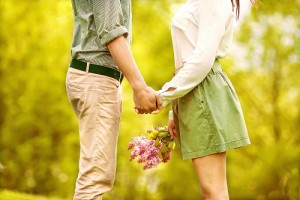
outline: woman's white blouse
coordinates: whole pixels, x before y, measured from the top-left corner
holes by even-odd
[[[223,57],[226,55],[230,44],[232,40],[233,28],[235,17],[230,0],[189,0],[173,17],[171,29],[175,63],[175,75],[170,82],[166,83],[159,92],[163,102],[163,106],[167,105],[174,99],[182,97],[203,81],[211,69],[216,58]],[[172,91],[166,91],[170,88],[176,88]]]

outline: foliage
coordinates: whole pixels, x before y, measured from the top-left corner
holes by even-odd
[[[300,196],[299,192],[300,180],[299,170],[300,168],[299,132],[300,120],[300,83],[299,79],[300,73],[300,37],[299,33],[300,29],[300,23],[295,16],[300,14],[299,9],[293,9],[300,6],[300,1],[279,2],[269,1],[262,1],[258,9],[254,9],[251,14],[242,26],[238,36],[240,43],[241,53],[246,52],[245,54],[241,54],[238,64],[245,69],[230,74],[240,96],[248,124],[248,128],[252,139],[252,146],[244,151],[236,152],[229,157],[229,166],[229,174],[235,173],[237,177],[241,177],[241,181],[247,189],[240,193],[232,195],[239,199],[245,199],[250,197],[260,199],[298,199]],[[240,189],[240,183],[232,179],[230,182],[232,188]],[[240,173],[245,168],[247,176]],[[241,163],[234,163],[237,157]]]
[[[75,180],[77,175],[78,155],[79,150],[77,121],[67,100],[64,83],[70,57],[70,49],[73,22],[70,0],[59,0],[55,2],[48,0],[23,1],[1,0],[0,5],[0,98],[0,188],[49,196],[57,196],[70,199],[73,194]],[[235,86],[242,105],[252,143],[251,146],[228,152],[228,176],[231,199],[299,199],[300,171],[300,135],[300,42],[299,0],[287,1],[261,0],[259,6],[251,10],[250,14],[236,28],[236,39],[230,55],[222,61],[223,67]],[[129,162],[130,153],[126,150],[131,138],[144,132],[150,127],[166,125],[168,108],[154,116],[147,115],[139,116],[133,111],[132,92],[128,83],[123,81],[123,108],[118,151],[117,177],[113,190],[104,197],[108,200],[158,200],[179,199],[186,200],[199,199],[198,184],[190,161],[182,161],[178,147],[173,151],[171,160],[165,165],[144,172],[138,164]],[[173,54],[169,27],[172,15],[183,0],[165,0],[161,1],[133,0],[133,40],[132,49],[138,64],[145,79],[154,89],[158,89],[173,76]],[[10,196],[9,192],[1,191],[0,196]],[[31,199],[21,195],[17,194],[16,199]]]

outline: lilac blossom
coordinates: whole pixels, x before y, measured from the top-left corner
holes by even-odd
[[[150,169],[157,166],[161,161],[160,160],[159,155],[158,157],[161,148],[160,144],[157,148],[155,145],[155,141],[153,140],[148,140],[146,136],[142,135],[143,136],[135,137],[129,144],[128,148],[129,150],[133,149],[132,150],[130,157],[130,161],[138,157],[138,162],[141,163],[145,163],[143,169]]]
[[[136,158],[138,163],[144,163],[143,170],[150,169],[156,167],[160,163],[164,163],[169,162],[172,150],[175,148],[175,143],[168,132],[168,128],[166,127],[157,127],[153,129],[148,130],[146,135],[142,135],[137,137],[134,137],[131,141],[128,146],[128,150],[132,150],[130,156],[130,162]]]

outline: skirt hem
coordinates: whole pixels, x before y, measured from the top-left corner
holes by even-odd
[[[223,144],[217,145],[207,148],[203,150],[196,151],[190,152],[182,152],[182,156],[183,160],[191,159],[195,158],[202,157],[218,153],[224,152],[228,150],[237,148],[249,145],[251,144],[249,138],[243,138],[245,139],[238,140],[231,142]]]

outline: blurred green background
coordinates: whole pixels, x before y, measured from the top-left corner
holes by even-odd
[[[70,49],[73,27],[71,4],[69,0],[26,0],[20,1],[0,0],[0,163],[0,199],[72,199],[77,172],[79,147],[77,129],[77,122],[67,99],[65,89],[65,76],[70,58]],[[257,8],[249,8],[247,0],[240,0],[244,7],[241,19],[237,22],[234,44],[228,57],[222,60],[224,69],[234,84],[242,104],[252,143],[251,146],[228,152],[228,177],[231,199],[299,199],[300,169],[300,43],[300,0],[262,0]],[[149,128],[167,124],[167,108],[156,116],[135,114],[133,109],[132,92],[126,79],[123,83],[123,109],[118,150],[118,163],[116,180],[113,190],[104,196],[104,200],[189,200],[200,199],[196,177],[190,161],[182,161],[178,147],[174,152],[170,162],[150,171],[143,171],[141,166],[135,162],[130,162],[127,146],[132,137],[142,134]],[[170,22],[173,14],[181,4],[183,0],[133,0],[133,39],[132,50],[142,73],[148,84],[157,90],[171,78],[173,70],[173,55],[170,34]]]

